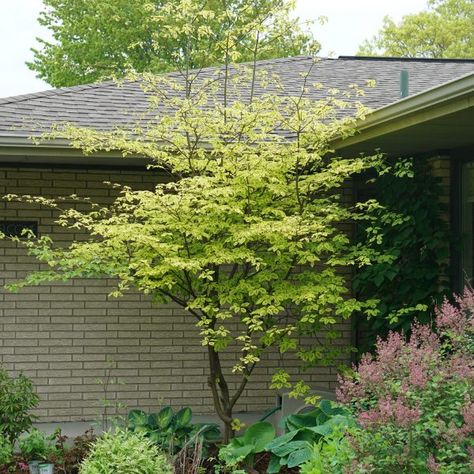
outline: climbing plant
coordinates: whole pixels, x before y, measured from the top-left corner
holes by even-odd
[[[439,198],[442,192],[439,180],[432,175],[430,163],[427,159],[418,159],[400,160],[392,164],[395,172],[385,174],[372,184],[359,190],[359,194],[375,198],[382,206],[375,211],[376,220],[360,223],[357,235],[357,241],[369,243],[373,249],[386,255],[391,255],[392,259],[362,268],[353,279],[354,290],[361,296],[369,295],[379,301],[377,318],[360,317],[359,330],[363,335],[361,342],[364,351],[373,346],[377,335],[384,336],[391,330],[407,331],[415,318],[426,324],[431,318],[430,308],[433,302],[439,300],[448,288],[448,264],[450,236],[443,214],[446,210]],[[371,238],[373,232],[377,232],[377,238]]]

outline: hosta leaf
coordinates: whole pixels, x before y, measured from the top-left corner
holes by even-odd
[[[191,421],[192,417],[192,412],[191,408],[187,407],[185,407],[177,412],[176,415],[176,423],[178,427],[184,427],[189,425]]]
[[[287,465],[290,468],[296,467],[301,465],[311,459],[312,454],[313,450],[312,449],[312,445],[306,442],[306,446],[301,447],[301,449],[294,451],[289,455]]]
[[[275,435],[275,430],[272,424],[267,422],[257,422],[249,427],[246,431],[242,439],[245,444],[249,444],[253,446],[253,452],[257,453],[263,451],[268,443],[274,439]]]
[[[312,412],[301,414],[290,415],[286,418],[285,423],[285,427],[286,431],[292,431],[304,427],[314,426],[316,423],[317,415],[321,412],[318,410],[313,410]]]
[[[274,455],[272,455],[270,462],[267,469],[267,473],[270,474],[275,474],[279,473],[281,469],[280,458]]]
[[[291,441],[291,442],[284,444],[281,445],[277,447],[272,450],[272,453],[281,458],[286,456],[290,454],[295,451],[302,449],[307,446],[311,446],[311,444],[306,441]]]
[[[276,438],[272,441],[266,445],[265,449],[272,452],[277,448],[283,445],[284,445],[295,438],[295,436],[299,433],[299,429],[291,432]]]
[[[131,410],[128,414],[128,418],[127,416],[129,428],[134,429],[145,426],[147,425],[148,417],[146,413],[144,411],[140,410]]]
[[[333,410],[332,403],[328,400],[324,399],[320,402],[319,406],[320,410],[326,415],[329,417],[331,417],[334,413],[334,408]]]
[[[174,413],[171,407],[167,407],[163,408],[157,415],[157,421],[158,425],[161,429],[165,429],[169,428],[172,422],[174,417]]]
[[[151,430],[156,430],[159,426],[158,419],[158,415],[155,413],[148,415],[147,422],[148,425]]]

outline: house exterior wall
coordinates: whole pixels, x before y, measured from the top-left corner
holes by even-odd
[[[455,236],[458,230],[453,228],[451,202],[451,192],[452,164],[453,158],[447,154],[443,155],[435,155],[429,159],[433,176],[438,179],[441,192],[438,198],[443,208],[442,217],[448,227]],[[448,255],[446,263],[447,274],[439,275],[440,287],[453,286],[452,276],[450,273],[452,255]]]
[[[439,197],[440,202],[445,208],[443,215],[444,220],[449,224],[451,220],[450,205],[451,170],[452,166],[452,158],[448,155],[436,155],[431,157],[429,161],[431,166],[433,176],[439,180],[442,193]]]
[[[77,280],[22,289],[19,293],[8,293],[2,286],[40,267],[32,257],[28,257],[22,247],[7,241],[0,241],[0,361],[12,374],[22,371],[33,380],[41,401],[36,413],[42,421],[90,421],[98,418],[104,397],[128,407],[154,410],[161,404],[170,404],[177,408],[189,404],[197,414],[213,413],[212,400],[207,385],[207,364],[198,333],[186,311],[174,305],[154,305],[144,296],[131,292],[119,299],[108,298],[115,283],[109,279]],[[46,168],[0,168],[0,195],[8,193],[48,196],[66,196],[73,193],[89,197],[102,204],[111,203],[114,192],[103,181],[119,182],[137,188],[148,189],[164,178],[150,171],[132,171],[79,169],[54,169]],[[260,411],[275,405],[275,392],[269,389],[271,375],[275,368],[286,367],[291,374],[299,375],[298,362],[289,356],[270,352],[256,370],[236,411]],[[58,243],[69,243],[73,238],[80,239],[83,235],[67,231],[56,225],[53,210],[22,203],[0,202],[0,219],[5,220],[38,220],[40,235],[51,235]],[[303,377],[314,386],[334,389],[338,371],[333,367],[320,367],[304,373]],[[351,327],[349,322],[339,325],[344,337],[337,343],[345,347],[351,343]],[[228,372],[239,355],[236,350],[222,355]],[[347,189],[347,197],[351,198],[351,191]]]

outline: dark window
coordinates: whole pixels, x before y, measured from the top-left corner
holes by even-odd
[[[10,237],[22,237],[23,229],[28,229],[32,231],[36,235],[38,235],[38,223],[35,221],[19,221],[7,220],[9,221],[3,220],[5,221],[0,221],[0,232]]]

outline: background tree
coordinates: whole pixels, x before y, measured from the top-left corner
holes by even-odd
[[[372,39],[364,41],[359,50],[358,55],[379,56],[443,58],[474,58],[474,2],[470,0],[428,0],[428,10],[404,16],[398,24],[389,17],[385,17],[382,29]]]
[[[38,39],[41,49],[33,49],[35,59],[27,65],[41,78],[53,86],[57,87],[88,83],[112,77],[123,77],[128,72],[160,72],[174,70],[178,57],[191,68],[210,66],[223,63],[222,49],[216,46],[232,29],[250,24],[256,19],[263,19],[268,27],[259,39],[258,59],[264,59],[314,53],[320,50],[310,31],[301,28],[298,18],[293,18],[294,0],[188,0],[193,3],[196,11],[207,11],[206,23],[200,22],[201,31],[193,27],[193,20],[175,36],[168,35],[170,30],[176,32],[176,10],[183,2],[175,0],[43,0],[46,8],[40,15],[39,22],[51,32],[53,41]],[[246,30],[240,29],[244,37],[234,52],[233,62],[249,61],[253,56],[253,38],[245,42]],[[194,54],[189,62],[189,46],[202,54]]]
[[[146,156],[154,160],[151,169],[169,173],[174,180],[146,191],[114,185],[120,193],[112,205],[69,206],[58,200],[27,196],[6,196],[52,207],[59,213],[58,223],[66,228],[85,231],[86,236],[65,247],[46,236],[21,240],[30,253],[49,268],[31,274],[12,288],[58,280],[109,275],[117,280],[116,297],[132,287],[159,302],[173,302],[188,310],[190,324],[196,324],[207,351],[209,382],[216,412],[226,426],[225,439],[233,433],[233,411],[254,369],[267,351],[295,352],[305,366],[333,363],[341,354],[334,325],[350,317],[355,311],[373,315],[376,301],[352,299],[343,268],[357,268],[386,258],[362,243],[352,244],[347,225],[368,218],[378,206],[374,200],[352,206],[341,199],[346,181],[380,164],[380,157],[344,159],[329,155],[331,139],[352,132],[354,122],[366,113],[356,97],[363,92],[354,85],[349,91],[339,91],[311,83],[311,71],[301,77],[301,92],[295,96],[288,94],[278,80],[258,69],[260,40],[272,27],[262,17],[244,25],[235,21],[214,49],[224,57],[224,66],[211,71],[192,70],[189,66],[202,51],[186,45],[184,53],[172,57],[181,73],[169,75],[144,74],[134,78],[150,96],[150,110],[131,130],[119,129],[107,133],[60,123],[45,138],[64,137],[87,154],[102,150],[118,150],[124,155]],[[189,33],[191,40],[197,27],[203,40],[215,37],[212,29],[201,28],[216,13],[186,0],[173,4],[176,27],[161,33],[166,41]],[[305,395],[310,387],[281,370],[274,374],[273,387],[293,387],[294,394]],[[248,45],[253,41],[253,66],[230,67],[231,60],[240,55],[242,41]],[[240,355],[232,370],[222,367],[221,355],[226,349]],[[319,88],[319,101],[307,96],[312,87]],[[222,16],[231,20],[239,10],[223,11]],[[286,10],[275,9],[271,15],[276,18]],[[367,240],[378,237],[372,233]]]

